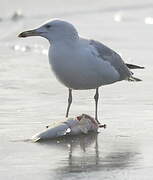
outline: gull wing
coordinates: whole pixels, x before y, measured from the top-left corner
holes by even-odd
[[[117,71],[120,75],[120,80],[127,80],[132,77],[132,73],[131,72],[128,68],[127,66],[122,59],[119,54],[118,54],[114,51],[103,44],[99,42],[94,40],[90,40],[90,45],[94,47],[98,53],[99,57],[106,61],[108,61]]]

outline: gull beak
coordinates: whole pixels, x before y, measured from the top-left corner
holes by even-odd
[[[18,37],[23,38],[31,36],[40,36],[41,34],[41,32],[40,32],[36,29],[33,30],[25,31],[19,34]]]

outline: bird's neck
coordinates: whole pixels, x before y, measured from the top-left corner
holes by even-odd
[[[73,58],[72,54],[76,54],[77,48],[78,50],[78,45],[79,45],[78,41],[67,40],[65,41],[58,41],[51,43],[49,50],[49,56],[50,60],[55,61],[57,64],[57,61],[61,62],[62,61],[63,63],[63,59],[65,61],[69,60],[68,61],[71,59],[71,61],[74,57]],[[62,58],[65,57],[67,58]]]
[[[75,48],[79,41],[79,38],[74,39],[68,38],[64,38],[66,39],[61,39],[54,41],[50,41],[50,44],[55,47],[64,47],[71,48]]]

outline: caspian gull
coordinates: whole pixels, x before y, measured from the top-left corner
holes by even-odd
[[[68,104],[66,113],[66,117],[68,117],[70,106],[72,102],[72,90],[97,89],[94,97],[95,101],[95,120],[99,123],[97,115],[97,109],[99,94],[98,90],[100,86],[114,83],[118,81],[124,80],[135,81],[141,81],[140,79],[133,77],[133,73],[129,69],[142,68],[142,67],[130,64],[125,64],[120,55],[100,42],[94,40],[90,40],[79,37],[78,33],[75,27],[71,23],[61,20],[54,20],[44,24],[36,29],[23,32],[18,37],[40,36],[45,38],[49,41],[50,45],[49,52],[49,61],[52,69],[59,81],[65,85],[69,90]]]

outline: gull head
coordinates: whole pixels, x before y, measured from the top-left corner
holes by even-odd
[[[48,22],[37,28],[32,30],[25,31],[19,34],[18,37],[25,38],[25,37],[34,36],[39,36],[43,37],[47,39],[51,42],[53,42],[65,40],[73,40],[78,39],[78,35],[77,31],[74,26],[70,23],[62,20],[54,20],[49,22]]]

